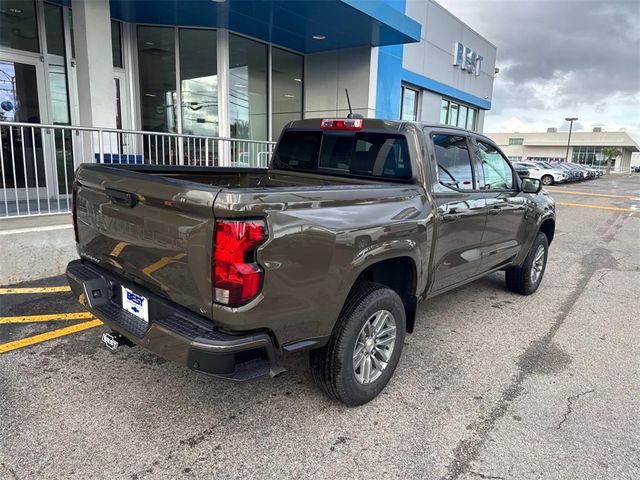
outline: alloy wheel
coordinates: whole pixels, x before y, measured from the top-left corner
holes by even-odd
[[[536,284],[541,276],[545,261],[545,249],[543,245],[539,245],[534,256],[533,262],[531,270],[531,280],[533,284]]]
[[[369,317],[359,332],[353,352],[353,370],[358,382],[365,385],[373,383],[380,377],[390,361],[395,346],[396,334],[396,322],[394,317],[388,310],[379,310]]]

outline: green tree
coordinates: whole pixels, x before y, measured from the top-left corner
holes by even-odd
[[[606,174],[610,173],[611,165],[611,160],[616,158],[623,154],[620,148],[614,147],[603,147],[602,152],[603,156],[605,157],[607,162],[606,167]]]

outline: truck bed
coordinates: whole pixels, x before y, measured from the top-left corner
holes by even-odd
[[[328,260],[333,256],[336,238],[321,232],[345,230],[346,225],[379,228],[379,218],[355,219],[362,211],[361,206],[392,202],[416,196],[418,186],[384,181],[262,169],[202,167],[81,165],[77,173],[77,213],[79,240],[78,249],[82,258],[118,274],[152,292],[209,318],[213,318],[211,274],[215,219],[235,217],[267,217],[268,221],[285,229],[300,225],[299,241],[310,241],[321,237]],[[305,255],[305,249],[289,255]],[[276,238],[281,233],[273,231],[270,238]],[[345,219],[345,213],[352,217]]]

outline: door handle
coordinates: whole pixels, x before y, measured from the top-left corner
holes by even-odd
[[[105,192],[112,202],[129,208],[133,208],[137,203],[138,199],[136,195],[131,193],[110,188],[106,188]]]
[[[493,215],[497,215],[501,213],[502,209],[499,207],[494,207],[489,209],[489,213]]]

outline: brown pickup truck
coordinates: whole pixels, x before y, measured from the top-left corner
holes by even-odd
[[[268,169],[162,166],[131,166],[81,165],[76,174],[73,215],[79,258],[68,265],[67,277],[75,295],[84,306],[113,330],[102,338],[112,350],[123,344],[137,345],[203,373],[240,381],[282,372],[282,358],[292,352],[308,350],[313,377],[327,394],[351,406],[371,401],[387,384],[400,358],[405,333],[413,331],[417,305],[438,294],[502,269],[509,289],[525,295],[535,292],[541,281],[555,228],[555,205],[536,179],[520,179],[507,159],[491,140],[474,132],[443,126],[407,122],[349,118],[294,121],[283,131]]]

